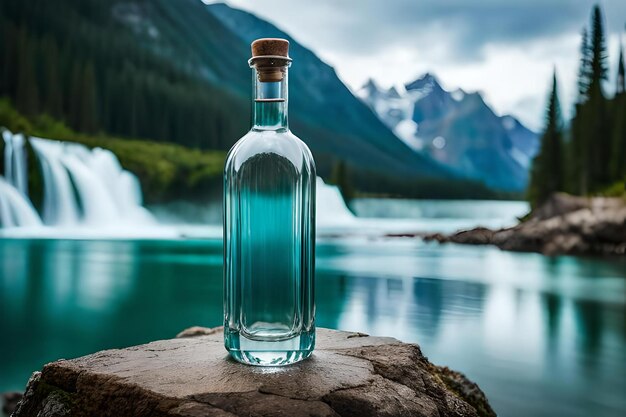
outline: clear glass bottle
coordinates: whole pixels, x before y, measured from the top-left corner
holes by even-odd
[[[227,157],[224,175],[224,335],[225,347],[233,358],[247,364],[265,366],[287,365],[309,357],[314,349],[315,337],[314,270],[315,230],[315,191],[316,177],[314,161],[306,144],[290,132],[287,121],[288,68],[290,64],[287,40],[261,39],[252,43],[253,57],[248,61],[253,70],[254,98],[252,129],[234,145]]]

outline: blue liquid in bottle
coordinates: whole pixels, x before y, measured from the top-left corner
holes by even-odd
[[[232,147],[227,158],[224,175],[224,337],[226,348],[234,359],[247,364],[265,366],[285,365],[297,362],[311,355],[315,344],[314,265],[315,235],[315,167],[309,148],[289,131],[287,120],[287,69],[290,62],[289,58],[268,60],[259,57],[251,60],[254,76],[255,105],[252,129]]]

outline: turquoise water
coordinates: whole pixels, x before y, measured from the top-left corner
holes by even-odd
[[[413,239],[349,239],[325,239],[317,245],[316,300],[316,325],[390,336],[419,344],[431,361],[458,369],[480,384],[500,416],[622,416],[626,410],[626,259],[547,258],[540,255],[502,252],[490,247],[425,244]],[[222,324],[222,241],[89,241],[0,239],[0,391],[22,389],[30,373],[49,361],[88,354],[101,349],[122,347],[174,336],[179,330],[192,325],[216,326]]]

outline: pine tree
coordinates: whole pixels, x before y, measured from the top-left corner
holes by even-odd
[[[593,7],[592,18],[592,25],[590,45],[591,51],[590,74],[590,82],[588,94],[588,100],[585,104],[588,108],[589,113],[586,122],[587,145],[586,150],[590,156],[590,163],[589,168],[590,174],[589,183],[591,192],[607,184],[610,178],[609,166],[610,160],[611,137],[608,127],[607,100],[604,92],[603,83],[607,78],[608,71],[607,66],[607,53],[602,14],[599,5]]]
[[[35,41],[29,38],[25,28],[21,28],[19,38],[19,48],[17,74],[16,107],[23,113],[28,116],[33,116],[38,113],[39,103],[39,97],[35,63],[34,59],[35,51]]]
[[[44,84],[43,110],[55,117],[59,117],[63,114],[62,97],[62,88],[59,73],[59,53],[56,41],[51,38],[44,40],[42,47],[43,51],[43,58]]]
[[[82,66],[79,61],[75,60],[72,65],[71,73],[69,81],[69,92],[67,100],[68,110],[68,119],[70,126],[76,129],[80,129],[82,117]]]
[[[616,85],[616,95],[622,94],[626,92],[626,81],[624,61],[623,54],[623,48],[620,43],[620,48],[618,62],[618,67]]]
[[[580,55],[580,65],[578,73],[578,103],[583,103],[586,99],[589,87],[590,69],[591,60],[587,28],[583,28],[581,36]]]
[[[626,99],[625,72],[623,52],[623,46],[620,44],[616,85],[616,93],[612,105],[612,145],[611,154],[612,158],[610,167],[612,181],[626,180]]]
[[[563,163],[564,157],[563,134],[563,129],[560,106],[558,96],[556,72],[554,72],[552,82],[552,89],[550,94],[546,111],[546,125],[541,138],[541,146],[539,151],[533,162],[531,173],[531,180],[529,190],[529,199],[533,207],[540,205],[553,193],[564,189],[564,170]]]
[[[81,103],[81,114],[79,128],[82,131],[89,133],[94,133],[97,129],[98,114],[97,111],[97,93],[93,63],[89,62],[84,68],[82,76],[82,93],[80,101]]]
[[[582,118],[584,104],[587,100],[587,96],[590,82],[590,49],[587,29],[583,28],[581,35],[581,42],[579,51],[580,55],[580,60],[577,83],[578,91],[578,95],[574,111],[574,116],[571,122],[571,137],[568,144],[567,155],[567,177],[566,190],[571,193],[576,194],[582,194],[586,193],[589,174],[589,156],[586,151],[586,138]]]
[[[567,188],[572,192],[583,195],[601,188],[610,182],[611,170],[610,164],[612,143],[607,107],[607,102],[603,87],[603,82],[607,77],[607,55],[602,14],[600,8],[597,4],[592,10],[591,25],[591,34],[587,42],[584,31],[581,49],[581,69],[579,73],[579,101],[576,106],[574,119],[572,121],[572,138],[569,151],[571,158],[568,164],[571,170],[569,174],[573,179],[573,183]]]
[[[607,52],[602,13],[599,5],[596,4],[593,8],[591,26],[590,53],[589,51],[590,59],[589,67],[590,73],[590,82],[589,89],[596,88],[602,89],[602,81],[607,80],[608,69],[607,66]]]

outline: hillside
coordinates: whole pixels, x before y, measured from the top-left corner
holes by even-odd
[[[291,128],[311,146],[322,175],[329,176],[334,164],[341,160],[346,162],[356,185],[365,191],[411,193],[411,180],[424,185],[431,180],[438,186],[450,184],[453,189],[469,185],[452,179],[456,176],[432,159],[413,152],[343,85],[332,69],[286,34],[255,16],[221,5],[206,6],[198,0],[150,0],[131,2],[115,0],[60,0],[55,2],[6,0],[0,3],[0,38],[2,66],[0,77],[0,96],[8,96],[28,118],[46,112],[75,130],[91,134],[101,132],[108,134],[176,143],[196,148],[226,150],[247,130],[249,121],[250,70],[247,66],[250,39],[259,36],[282,36],[291,40],[294,60],[291,75]]]

